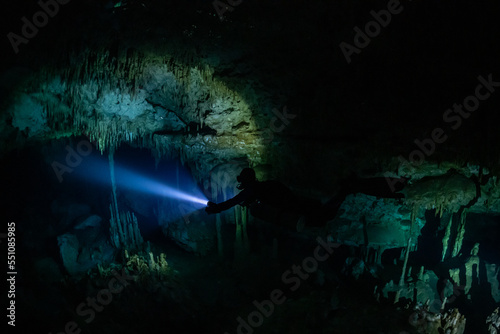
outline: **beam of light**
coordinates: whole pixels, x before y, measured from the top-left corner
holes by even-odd
[[[121,171],[121,173],[119,174],[126,173],[131,175],[127,176],[128,180],[124,186],[132,190],[145,191],[149,193],[180,200],[185,201],[201,204],[206,207],[208,200],[200,193],[192,195],[161,183],[127,171]]]
[[[194,208],[198,209],[207,205],[208,201],[204,195],[195,184],[184,175],[182,178],[182,185],[185,190],[178,189],[170,186],[159,180],[144,175],[138,172],[130,170],[118,165],[115,161],[115,178],[118,187],[140,192],[142,192],[187,202],[191,202]],[[87,158],[93,160],[87,166],[81,176],[87,179],[91,179],[100,183],[110,183],[109,165],[106,160]]]

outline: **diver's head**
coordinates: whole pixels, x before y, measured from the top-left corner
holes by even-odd
[[[244,168],[241,172],[239,176],[237,176],[237,180],[239,183],[237,187],[239,190],[243,189],[247,187],[256,181],[256,175],[254,170],[250,168]]]

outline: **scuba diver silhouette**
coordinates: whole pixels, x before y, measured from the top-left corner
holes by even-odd
[[[318,200],[314,200],[296,195],[287,187],[280,182],[274,180],[258,181],[254,170],[250,168],[244,168],[236,179],[239,183],[237,187],[241,192],[232,198],[218,204],[209,201],[205,210],[208,214],[215,214],[226,210],[238,204],[249,207],[251,215],[266,221],[270,221],[278,225],[284,226],[293,230],[301,231],[305,226],[312,227],[324,227],[327,221],[335,217],[346,196],[353,193],[361,193],[386,198],[400,198],[404,196],[399,192],[407,182],[403,179],[371,178],[359,178],[353,174],[341,182],[339,191],[330,200],[323,204]],[[401,184],[394,189],[389,189],[388,184],[392,179]]]
[[[270,220],[274,223],[300,230],[304,225],[309,226],[323,226],[326,222],[310,219],[314,212],[320,210],[321,206],[321,202],[298,196],[282,183],[275,180],[257,181],[254,169],[248,168],[244,168],[237,178],[238,184],[237,188],[242,191],[232,198],[224,202],[217,204],[209,201],[205,210],[209,214],[213,214],[222,212],[238,204],[249,207],[251,215],[266,221]]]

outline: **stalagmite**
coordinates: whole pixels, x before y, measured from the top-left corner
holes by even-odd
[[[149,267],[151,271],[153,271],[157,269],[157,264],[155,262],[153,252],[149,252]]]
[[[460,286],[460,269],[458,268],[454,268],[456,269],[449,269],[449,274],[452,281],[458,286]]]
[[[405,274],[407,266],[410,251],[411,247],[412,238],[412,234],[415,221],[417,212],[416,206],[415,206],[412,211],[411,216],[411,224],[409,233],[409,237],[407,243],[406,252],[403,267],[402,272],[399,283],[399,288],[396,294],[395,301],[393,302],[397,303],[399,301],[399,297],[404,285],[405,281]]]
[[[114,215],[112,205],[110,205],[111,215],[110,226],[110,233],[113,244],[116,248],[123,248],[131,250],[138,250],[142,249],[143,239],[139,229],[137,219],[133,213],[127,212],[123,212],[119,214],[119,219]]]
[[[500,291],[499,286],[500,286],[498,278],[498,274],[500,267],[497,265],[493,263],[493,264],[486,263],[485,266],[487,277],[488,284],[489,282],[491,286],[491,295],[493,299],[494,299],[496,303],[500,302]]]
[[[131,224],[133,228],[134,235],[134,239],[136,243],[135,246],[138,249],[142,246],[143,242],[144,242],[138,226],[138,222],[136,217],[133,212],[131,215],[129,211],[127,214],[129,218],[130,216],[131,218]]]
[[[131,249],[132,248],[135,249],[138,241],[135,234],[134,227],[130,222],[129,215],[129,213],[125,214],[122,213],[122,217],[121,222],[123,223],[128,222],[129,224],[124,224],[124,228],[127,232],[126,238],[128,235],[127,245],[132,245]]]
[[[444,311],[447,301],[448,297],[444,297],[443,302],[442,300],[441,309],[439,310]]]
[[[478,256],[479,248],[479,243],[476,243],[469,254],[471,255],[465,264],[465,268],[466,272],[465,274],[466,280],[465,291],[466,295],[472,287],[472,281],[474,266],[476,266],[475,271],[476,269],[476,277],[479,284],[479,270],[480,260]]]
[[[110,236],[112,245],[116,248],[121,248],[120,237],[121,234],[122,236],[122,231],[120,231],[121,227],[121,225],[117,223],[115,216],[115,212],[114,205],[112,204],[111,203],[109,207],[111,216],[110,221]]]
[[[116,185],[114,166],[113,151],[110,151],[109,155],[110,173],[112,185],[112,189],[113,201],[110,205],[110,211],[111,215],[110,224],[110,235],[111,241],[114,247],[118,248],[133,249],[137,250],[141,248],[143,243],[143,239],[138,226],[138,222],[136,216],[132,213],[128,212],[124,213],[125,212],[120,213],[117,202]]]

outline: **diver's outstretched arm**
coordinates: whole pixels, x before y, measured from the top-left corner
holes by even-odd
[[[212,202],[208,202],[207,206],[204,210],[209,214],[219,213],[228,209],[238,204],[242,203],[246,200],[251,196],[251,192],[246,189],[243,189],[239,194],[228,200],[220,203],[218,204]]]

